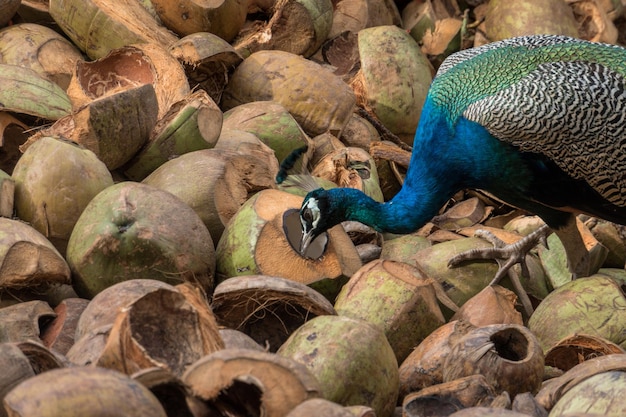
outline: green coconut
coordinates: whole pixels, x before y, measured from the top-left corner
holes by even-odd
[[[193,209],[171,193],[143,184],[131,182],[122,182],[107,188],[92,200],[78,220],[68,243],[67,259],[73,274],[73,284],[78,294],[88,299],[114,284],[137,277],[161,280],[171,284],[176,284],[186,281],[197,283],[207,291],[212,290],[215,259],[213,242],[208,230]]]

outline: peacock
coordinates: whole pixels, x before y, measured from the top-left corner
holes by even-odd
[[[565,247],[570,271],[578,278],[590,274],[589,255],[576,225],[576,214],[584,213],[620,224],[626,224],[626,49],[615,45],[596,43],[558,35],[536,35],[508,39],[452,54],[442,63],[430,87],[415,135],[410,163],[401,190],[388,202],[378,203],[356,189],[340,188],[310,191],[305,197],[300,212],[303,235],[300,250],[303,254],[312,240],[329,228],[346,220],[354,220],[368,225],[379,231],[401,234],[411,233],[429,221],[455,192],[465,189],[479,189],[513,206],[538,215],[547,225],[522,240],[529,245],[499,248],[507,257],[517,249],[534,246],[551,231],[555,232]],[[511,262],[518,262],[520,255],[511,255]],[[494,282],[505,274],[502,267]]]

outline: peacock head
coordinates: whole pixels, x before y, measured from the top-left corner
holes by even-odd
[[[321,188],[310,192],[306,196],[300,210],[300,219],[302,227],[302,236],[300,246],[300,253],[304,254],[312,241],[318,236],[327,230],[345,219],[338,205],[333,203],[334,199],[332,198],[330,190],[325,190]]]

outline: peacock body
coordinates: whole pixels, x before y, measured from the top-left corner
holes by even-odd
[[[344,220],[357,220],[383,231],[398,233],[412,232],[428,222],[455,192],[468,188],[481,189],[510,204],[538,215],[557,233],[565,245],[571,268],[580,275],[585,275],[586,251],[576,228],[573,214],[582,212],[618,223],[626,223],[626,49],[617,46],[590,42],[561,36],[540,35],[509,39],[456,53],[444,61],[431,85],[415,136],[411,160],[402,189],[392,200],[383,204],[376,203],[357,190],[341,189],[312,191],[305,199],[301,212],[305,241]]]

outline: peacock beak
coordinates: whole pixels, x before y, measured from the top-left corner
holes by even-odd
[[[304,232],[303,232],[300,244],[300,254],[303,255],[305,254],[309,246],[313,240],[313,236],[312,229],[311,230]]]

